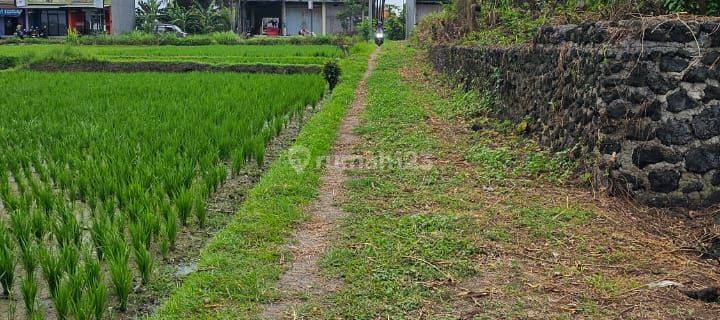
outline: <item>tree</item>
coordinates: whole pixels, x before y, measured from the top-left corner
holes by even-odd
[[[195,16],[191,10],[178,4],[178,2],[174,1],[167,7],[166,14],[167,22],[176,25],[182,29],[187,32],[193,32],[195,29],[191,29],[198,24]]]
[[[213,1],[208,5],[204,7],[199,3],[196,3],[194,9],[194,13],[198,22],[199,32],[202,33],[208,33],[222,31],[226,31],[230,29],[230,24],[231,14],[228,10],[218,6]]]
[[[152,32],[156,24],[164,19],[165,13],[163,8],[165,4],[160,0],[146,0],[142,2],[141,1],[135,12],[136,18],[136,28],[143,31],[148,32]]]
[[[347,0],[342,8],[338,13],[336,17],[340,21],[344,31],[347,33],[355,33],[356,25],[362,21],[362,17],[364,12],[368,5],[367,1],[359,0]]]

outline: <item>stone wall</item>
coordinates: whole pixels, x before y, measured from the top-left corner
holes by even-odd
[[[641,21],[603,22],[542,28],[532,44],[512,47],[484,47],[438,46],[430,48],[429,56],[436,69],[449,75],[469,88],[496,90],[498,116],[528,123],[528,131],[537,134],[541,144],[557,151],[571,149],[575,155],[589,155],[596,171],[604,173],[612,190],[626,192],[643,202],[656,206],[706,206],[720,202],[720,53],[720,21],[645,20]]]

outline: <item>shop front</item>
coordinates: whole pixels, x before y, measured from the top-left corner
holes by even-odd
[[[12,36],[17,28],[18,24],[22,25],[23,23],[21,16],[23,11],[15,6],[14,0],[0,0],[0,37]]]
[[[103,0],[72,0],[68,2],[67,0],[16,0],[23,3],[23,8],[27,9],[27,18],[29,27],[34,28],[47,30],[48,36],[66,36],[71,29],[80,34],[86,35],[103,33],[109,31],[109,22],[107,18],[107,13],[110,9],[109,2],[107,7]]]
[[[102,0],[72,0],[71,5],[67,8],[68,12],[68,27],[75,30],[78,34],[95,34],[107,32],[106,12],[106,8]]]

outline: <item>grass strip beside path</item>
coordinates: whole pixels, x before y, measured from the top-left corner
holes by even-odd
[[[269,300],[273,292],[271,285],[277,280],[282,270],[280,261],[282,246],[294,225],[306,217],[302,207],[312,201],[316,196],[322,168],[312,165],[299,173],[294,169],[287,150],[280,158],[273,163],[263,177],[251,191],[233,221],[207,245],[200,257],[197,272],[190,275],[157,312],[154,319],[230,319],[249,318],[260,312],[260,303]],[[339,63],[343,71],[342,81],[324,102],[321,110],[304,125],[295,142],[294,148],[308,151],[311,159],[328,154],[335,138],[338,128],[355,95],[355,89],[367,66],[367,60],[373,48],[368,44],[360,44],[352,47],[350,56]]]

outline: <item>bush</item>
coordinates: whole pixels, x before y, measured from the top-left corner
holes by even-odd
[[[385,22],[384,26],[387,39],[392,40],[405,40],[405,28],[404,23],[401,18],[395,17],[389,17]]]
[[[0,56],[0,70],[9,69],[15,67],[18,63],[18,58],[16,57],[4,56]]]
[[[335,61],[329,61],[324,65],[323,72],[325,78],[328,83],[330,90],[334,89],[339,81],[341,74],[341,69]]]

